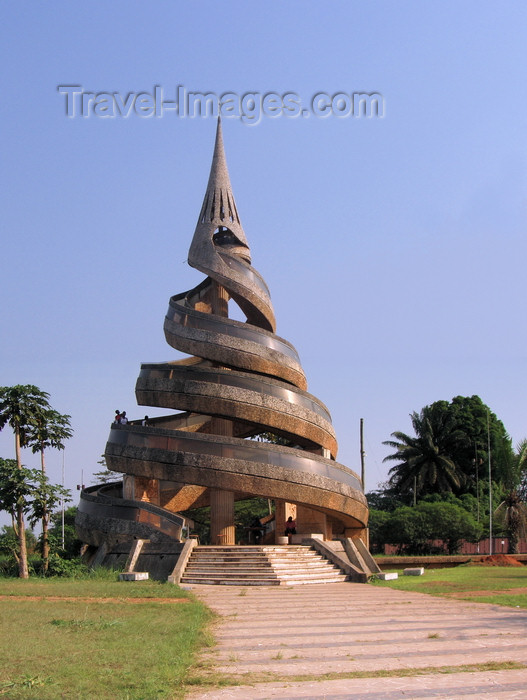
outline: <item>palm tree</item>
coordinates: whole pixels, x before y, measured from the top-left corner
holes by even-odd
[[[519,474],[519,478],[520,482],[524,479],[527,474],[527,438],[525,438],[517,445],[516,449],[517,467]]]
[[[420,413],[414,412],[410,415],[415,434],[415,438],[399,431],[391,434],[396,440],[385,441],[384,444],[397,450],[392,454],[387,456],[383,461],[395,461],[399,462],[389,470],[390,477],[389,483],[392,488],[406,494],[413,492],[414,496],[437,492],[450,492],[459,490],[465,478],[454,459],[456,448],[465,444],[466,436],[462,431],[456,429],[448,415],[435,406],[425,406]]]
[[[509,491],[504,499],[497,508],[495,512],[495,518],[503,527],[509,540],[508,551],[509,554],[519,554],[519,540],[527,534],[527,506],[522,500],[517,490],[515,489]]]
[[[0,387],[0,431],[8,424],[12,428],[15,438],[15,449],[17,468],[22,471],[21,448],[26,442],[27,434],[31,427],[35,426],[40,415],[50,408],[48,400],[49,395],[33,385],[16,385],[12,387]],[[19,574],[20,578],[29,578],[28,568],[23,504],[19,502],[16,507],[16,526],[20,549]]]
[[[527,506],[522,497],[521,489],[522,479],[527,467],[527,439],[523,439],[517,446],[511,469],[507,470],[510,479],[506,485],[508,490],[504,499],[495,510],[495,517],[504,529],[509,541],[508,550],[510,554],[519,554],[519,540],[527,535]]]
[[[45,459],[45,449],[52,448],[60,450],[64,450],[64,441],[70,438],[73,433],[70,426],[70,416],[61,414],[53,409],[48,409],[38,415],[34,424],[30,426],[25,437],[25,445],[31,446],[33,453],[40,452],[42,477],[46,476]],[[49,543],[48,530],[50,513],[44,497],[42,504],[42,548],[43,570],[48,571],[49,555]]]

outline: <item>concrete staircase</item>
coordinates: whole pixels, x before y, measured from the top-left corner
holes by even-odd
[[[263,545],[261,546],[197,546],[193,549],[180,581],[181,584],[231,585],[246,586],[254,585],[263,586],[293,585],[338,582],[347,581],[347,576],[338,567],[329,562],[312,547],[304,545],[293,545],[283,546]]]

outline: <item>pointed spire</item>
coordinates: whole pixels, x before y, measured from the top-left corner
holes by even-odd
[[[261,276],[251,265],[250,250],[239,217],[232,190],[224,152],[221,122],[218,118],[215,146],[209,179],[202,207],[188,254],[188,264],[197,269],[224,288],[245,314],[248,323],[274,333],[276,325],[268,288]],[[198,286],[199,294],[208,292],[205,287]]]
[[[210,240],[219,227],[228,229],[233,236],[232,243],[247,249],[243,257],[250,259],[249,247],[238,213],[230,181],[224,149],[222,132],[221,117],[218,117],[216,136],[214,151],[208,183],[197,225],[195,230],[193,244],[199,238],[206,237]]]
[[[211,187],[213,188],[219,186],[226,185],[231,191],[231,187],[224,149],[222,129],[221,116],[218,116],[215,143],[213,156],[209,178],[207,188],[207,193]]]

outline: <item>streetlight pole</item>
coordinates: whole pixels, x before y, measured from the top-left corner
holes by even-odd
[[[360,448],[361,470],[361,478],[363,490],[365,489],[365,461],[364,440],[364,436],[363,432],[364,420],[362,417],[360,420]]]
[[[62,540],[61,538],[62,544],[63,551],[65,547],[65,519],[64,504],[65,506],[64,496],[62,496],[61,503],[61,518]],[[62,452],[62,486],[64,490],[65,484],[65,459],[64,455],[65,449]]]
[[[480,513],[479,490],[479,468],[477,450],[477,441],[474,445],[475,451],[475,455],[474,462],[475,466],[476,488],[477,512],[477,522],[480,523]]]
[[[488,450],[488,463],[489,485],[489,554],[492,555],[493,553],[493,545],[492,541],[493,533],[492,492],[491,458],[490,437],[490,426],[489,409],[487,409],[487,416]]]

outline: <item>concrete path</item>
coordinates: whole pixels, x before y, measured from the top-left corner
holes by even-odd
[[[215,630],[217,645],[203,654],[204,673],[235,675],[251,674],[249,684],[241,678],[239,686],[194,691],[187,695],[187,700],[262,700],[266,698],[343,700],[347,699],[382,700],[433,698],[466,698],[527,699],[527,611],[403,592],[366,584],[339,583],[335,584],[283,587],[191,586],[192,592],[221,616]],[[406,669],[423,669],[422,675],[406,677],[366,678],[323,680],[323,674],[330,673],[375,672],[385,670],[400,671]],[[485,664],[489,662],[524,664],[524,669],[430,673],[430,669]],[[308,680],[295,680],[300,676],[309,676]]]

